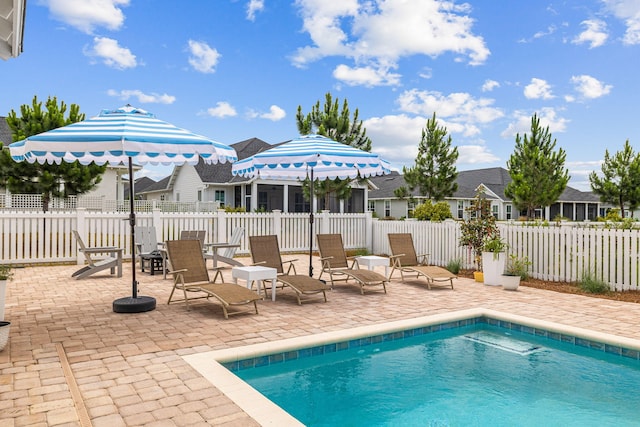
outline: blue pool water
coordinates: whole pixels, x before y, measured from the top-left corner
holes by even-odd
[[[317,349],[251,361],[252,365],[265,364],[260,367],[241,369],[246,363],[234,364],[236,374],[307,426],[633,426],[640,426],[640,363],[637,356],[625,357],[587,348],[599,346],[592,343],[582,346],[563,342],[563,337],[552,339],[481,323],[475,325],[390,340],[384,338],[371,340],[352,346],[338,344],[316,357]]]

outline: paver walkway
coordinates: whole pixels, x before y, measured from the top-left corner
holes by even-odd
[[[455,281],[455,290],[435,288],[429,292],[422,281],[404,284],[393,279],[386,295],[378,292],[361,295],[357,286],[339,285],[328,295],[329,303],[311,302],[298,306],[291,291],[278,292],[277,302],[266,300],[259,303],[260,315],[241,315],[225,320],[219,305],[201,300],[188,312],[182,304],[166,305],[172,282],[157,275],[138,274],[139,294],[157,297],[157,309],[146,314],[113,314],[111,305],[114,299],[131,295],[131,266],[126,263],[123,278],[112,278],[106,273],[77,281],[70,278],[77,266],[53,266],[18,269],[7,290],[6,317],[11,323],[10,343],[0,354],[0,426],[203,426],[207,425],[236,426],[258,425],[251,418],[187,364],[181,356],[212,350],[470,308],[483,307],[623,336],[640,340],[640,305],[574,295],[556,293],[523,287],[517,292],[509,292],[497,287],[487,287],[467,279]],[[300,256],[299,271],[306,272],[305,257]]]

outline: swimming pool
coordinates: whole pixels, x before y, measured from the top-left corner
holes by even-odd
[[[338,421],[352,425],[384,424],[379,417],[385,411],[392,415],[390,423],[408,425],[419,419],[421,425],[511,425],[568,425],[593,425],[603,413],[608,421],[616,419],[615,425],[634,425],[639,401],[631,392],[640,380],[638,361],[640,346],[637,341],[481,309],[410,320],[264,345],[184,357],[208,378],[220,377],[220,372],[212,373],[212,357],[236,369],[257,365],[279,376],[293,375],[298,393],[291,407],[292,413],[311,425],[335,425]],[[258,397],[237,378],[234,383],[216,385],[259,422],[293,426],[297,421],[270,403],[258,404]],[[591,367],[592,358],[581,355],[576,369],[572,371],[560,350],[569,345],[587,353],[597,351],[607,358],[623,359],[632,371],[616,380],[612,388],[606,389],[602,382],[617,372],[617,368]],[[367,367],[374,368],[364,378],[379,378],[383,372],[391,372],[391,378],[381,379],[385,387],[358,390],[359,397],[344,398],[331,393],[336,389],[352,387],[343,384],[342,379],[353,377]],[[606,375],[587,379],[587,384],[598,384],[589,393],[596,403],[588,404],[585,397],[576,397],[577,391],[587,391],[585,385],[577,385],[572,379],[599,373]],[[552,388],[559,396],[551,396],[548,390],[539,390],[541,370],[561,369],[552,376]],[[323,374],[310,364],[314,358],[308,356],[328,352],[330,361],[329,371]],[[394,369],[403,357],[417,370],[409,374],[396,374]],[[354,407],[362,407],[365,411],[352,422],[345,417],[352,415]],[[398,409],[391,400],[394,395],[407,407]],[[403,382],[397,391],[391,391],[388,385],[399,382],[401,376]],[[314,404],[320,408],[320,416],[308,411]],[[506,381],[501,385],[488,384],[497,377]],[[289,405],[276,393],[273,397],[285,406]],[[397,352],[407,344],[409,349],[404,355]],[[291,366],[293,373],[282,372],[285,365]],[[451,372],[440,372],[442,366],[454,368]],[[265,377],[257,373],[259,389]],[[339,406],[344,406],[348,415],[339,414]],[[240,376],[259,370],[240,370]],[[625,409],[617,403],[622,400],[630,405]],[[280,362],[286,359],[297,359],[293,364]],[[356,384],[368,383],[362,378],[356,378]],[[622,397],[612,395],[617,390],[624,392]],[[530,372],[525,369],[533,365],[538,369]],[[320,390],[309,389],[314,384],[320,385]],[[551,411],[560,411],[550,420]],[[320,377],[309,379],[310,372]],[[480,410],[469,410],[475,404]],[[466,413],[472,414],[471,418],[463,418]],[[421,341],[427,336],[429,345]],[[305,392],[314,398],[308,401]],[[607,414],[607,408],[617,409]]]

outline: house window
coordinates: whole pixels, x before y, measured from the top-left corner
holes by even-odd
[[[215,190],[214,201],[219,202],[219,205],[222,209],[225,205],[225,191],[223,190]]]
[[[166,199],[166,195],[165,194],[161,194],[160,196],[160,200],[163,201],[167,200]]]
[[[407,204],[407,217],[409,218],[413,218],[414,216],[414,211],[416,206],[416,202],[414,201],[408,201]]]
[[[180,194],[178,191],[176,194],[176,202],[180,202]]]
[[[458,200],[457,203],[457,218],[460,219],[464,219],[464,201],[462,200]]]
[[[197,201],[200,202],[202,201],[202,190],[198,190],[197,193]]]
[[[371,212],[375,212],[375,201],[371,200],[368,200],[367,210]]]
[[[384,216],[386,217],[390,217],[391,215],[390,202],[391,204],[390,200],[385,200],[384,203],[384,212],[385,210]]]
[[[492,214],[496,219],[499,219],[499,206],[494,204],[494,205],[491,206]]]
[[[508,204],[505,208],[506,208],[506,219],[508,220],[512,219],[512,205]]]
[[[252,190],[252,186],[250,185],[245,185],[245,205],[244,205],[247,211],[250,211],[251,207]]]

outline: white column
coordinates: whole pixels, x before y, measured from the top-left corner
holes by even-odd
[[[283,207],[282,211],[285,212],[290,212],[289,205],[288,197],[289,191],[289,185],[287,184],[286,183],[283,187]]]
[[[251,202],[250,211],[256,211],[258,207],[258,189],[257,182],[255,179],[251,184]]]

